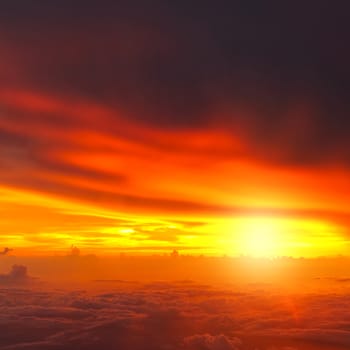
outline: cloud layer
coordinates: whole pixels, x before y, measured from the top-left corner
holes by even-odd
[[[322,346],[326,349],[340,349],[350,345],[349,318],[346,312],[350,301],[347,295],[342,293],[283,293],[272,288],[267,289],[262,285],[256,285],[245,291],[239,288],[217,288],[188,282],[140,284],[120,283],[95,291],[76,290],[24,289],[0,289],[0,320],[2,331],[0,337],[0,349],[7,349],[86,349],[108,348],[139,349],[248,350],[258,349],[263,350],[271,349],[284,350],[316,349]]]

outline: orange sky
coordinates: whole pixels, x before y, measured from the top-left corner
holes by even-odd
[[[123,252],[142,253],[163,253],[175,249],[192,254],[275,256],[310,256],[347,254],[348,247],[349,205],[347,200],[350,194],[349,171],[335,162],[324,166],[301,168],[261,159],[256,152],[257,146],[243,135],[229,133],[219,122],[202,129],[184,130],[172,129],[166,130],[128,119],[123,111],[79,99],[66,99],[41,93],[22,90],[1,90],[0,97],[3,108],[0,128],[7,138],[3,149],[1,183],[1,218],[0,229],[3,246],[13,246],[19,255],[65,254],[71,245],[77,245],[85,253],[112,254]]]
[[[75,244],[84,254],[111,255],[123,252],[131,254],[164,254],[176,249],[183,254],[277,256],[348,255],[350,228],[350,157],[349,80],[348,19],[339,8],[310,3],[300,6],[294,2],[253,7],[230,4],[217,7],[176,2],[153,7],[142,3],[135,7],[111,2],[107,7],[90,4],[34,5],[24,3],[18,7],[5,0],[0,16],[0,246],[14,248],[17,255],[41,255],[64,254]]]
[[[113,1],[73,0],[27,1],[1,0],[0,5],[0,301],[0,349],[106,349],[265,350],[350,350],[350,274],[350,89],[349,2],[283,0],[279,1]]]

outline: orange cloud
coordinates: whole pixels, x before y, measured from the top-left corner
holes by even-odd
[[[167,219],[173,222],[180,218],[187,221],[197,218],[206,222],[219,218],[252,217],[260,216],[304,220],[319,220],[342,226],[346,230],[349,224],[349,208],[347,203],[350,187],[347,181],[348,171],[336,166],[332,168],[296,168],[264,162],[256,158],[248,139],[236,136],[220,126],[212,128],[166,130],[129,120],[120,112],[114,109],[80,100],[65,99],[12,90],[2,92],[0,96],[5,112],[0,121],[0,131],[4,141],[1,179],[4,189],[14,189],[62,201],[68,209],[72,203],[84,206],[93,221],[92,211],[114,213],[115,218],[124,216],[142,216],[145,223]],[[69,217],[82,222],[83,218],[77,213],[62,216],[52,228],[44,228],[33,236],[28,233],[35,227],[40,230],[41,225],[29,218],[42,216],[34,203],[25,203],[28,207],[28,217],[21,229],[26,238],[14,244],[30,245],[39,242],[52,250],[55,244],[60,247],[69,241],[79,240],[92,249],[93,244],[102,245],[114,241],[109,237],[99,238],[99,232],[110,225],[107,221],[97,229],[95,243],[89,236],[92,220],[88,220],[90,227],[83,230],[76,227],[67,232],[64,223]],[[129,242],[125,239],[119,239],[116,231],[114,244],[135,247],[142,241],[143,247],[152,246],[169,247],[188,234],[182,229],[175,235],[168,230],[166,225],[160,231],[147,234],[139,230]],[[190,244],[183,241],[180,247],[200,245],[200,240]],[[203,248],[214,243],[202,238]],[[44,214],[45,221],[53,221],[52,217]],[[204,230],[207,237],[215,234]],[[137,234],[141,235],[142,240],[136,238]],[[11,217],[17,216],[14,210]],[[52,212],[58,211],[54,206]]]

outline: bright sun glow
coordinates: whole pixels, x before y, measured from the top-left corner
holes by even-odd
[[[251,219],[242,221],[239,225],[240,236],[239,243],[241,252],[245,255],[257,257],[270,257],[279,255],[280,249],[281,248],[280,235],[281,228],[278,221],[267,218],[251,218]]]
[[[345,254],[348,250],[348,242],[344,235],[342,228],[333,224],[315,220],[301,220],[290,218],[266,217],[242,217],[230,221],[230,223],[222,223],[222,226],[217,227],[217,231],[222,231],[227,233],[225,238],[221,242],[223,251],[230,255],[271,258],[284,256],[303,257],[314,257],[321,256],[331,248],[339,254]]]

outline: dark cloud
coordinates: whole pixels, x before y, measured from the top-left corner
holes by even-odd
[[[199,8],[193,1],[178,1],[174,4],[160,2],[152,7],[141,1],[131,4],[107,1],[100,4],[92,1],[58,2],[42,5],[20,1],[4,1],[0,7],[3,50],[0,71],[4,87],[19,88],[49,92],[56,95],[89,99],[122,111],[126,117],[144,122],[152,127],[197,129],[222,124],[229,128],[233,134],[243,134],[253,145],[255,156],[268,161],[302,165],[316,165],[335,161],[349,165],[350,159],[348,137],[348,108],[350,72],[348,66],[350,52],[347,44],[349,31],[347,16],[349,5],[345,2],[331,4],[327,1],[311,1],[303,5],[292,1],[249,4],[225,1],[213,7],[212,3],[204,0]],[[118,122],[111,119],[111,125],[117,126]]]

